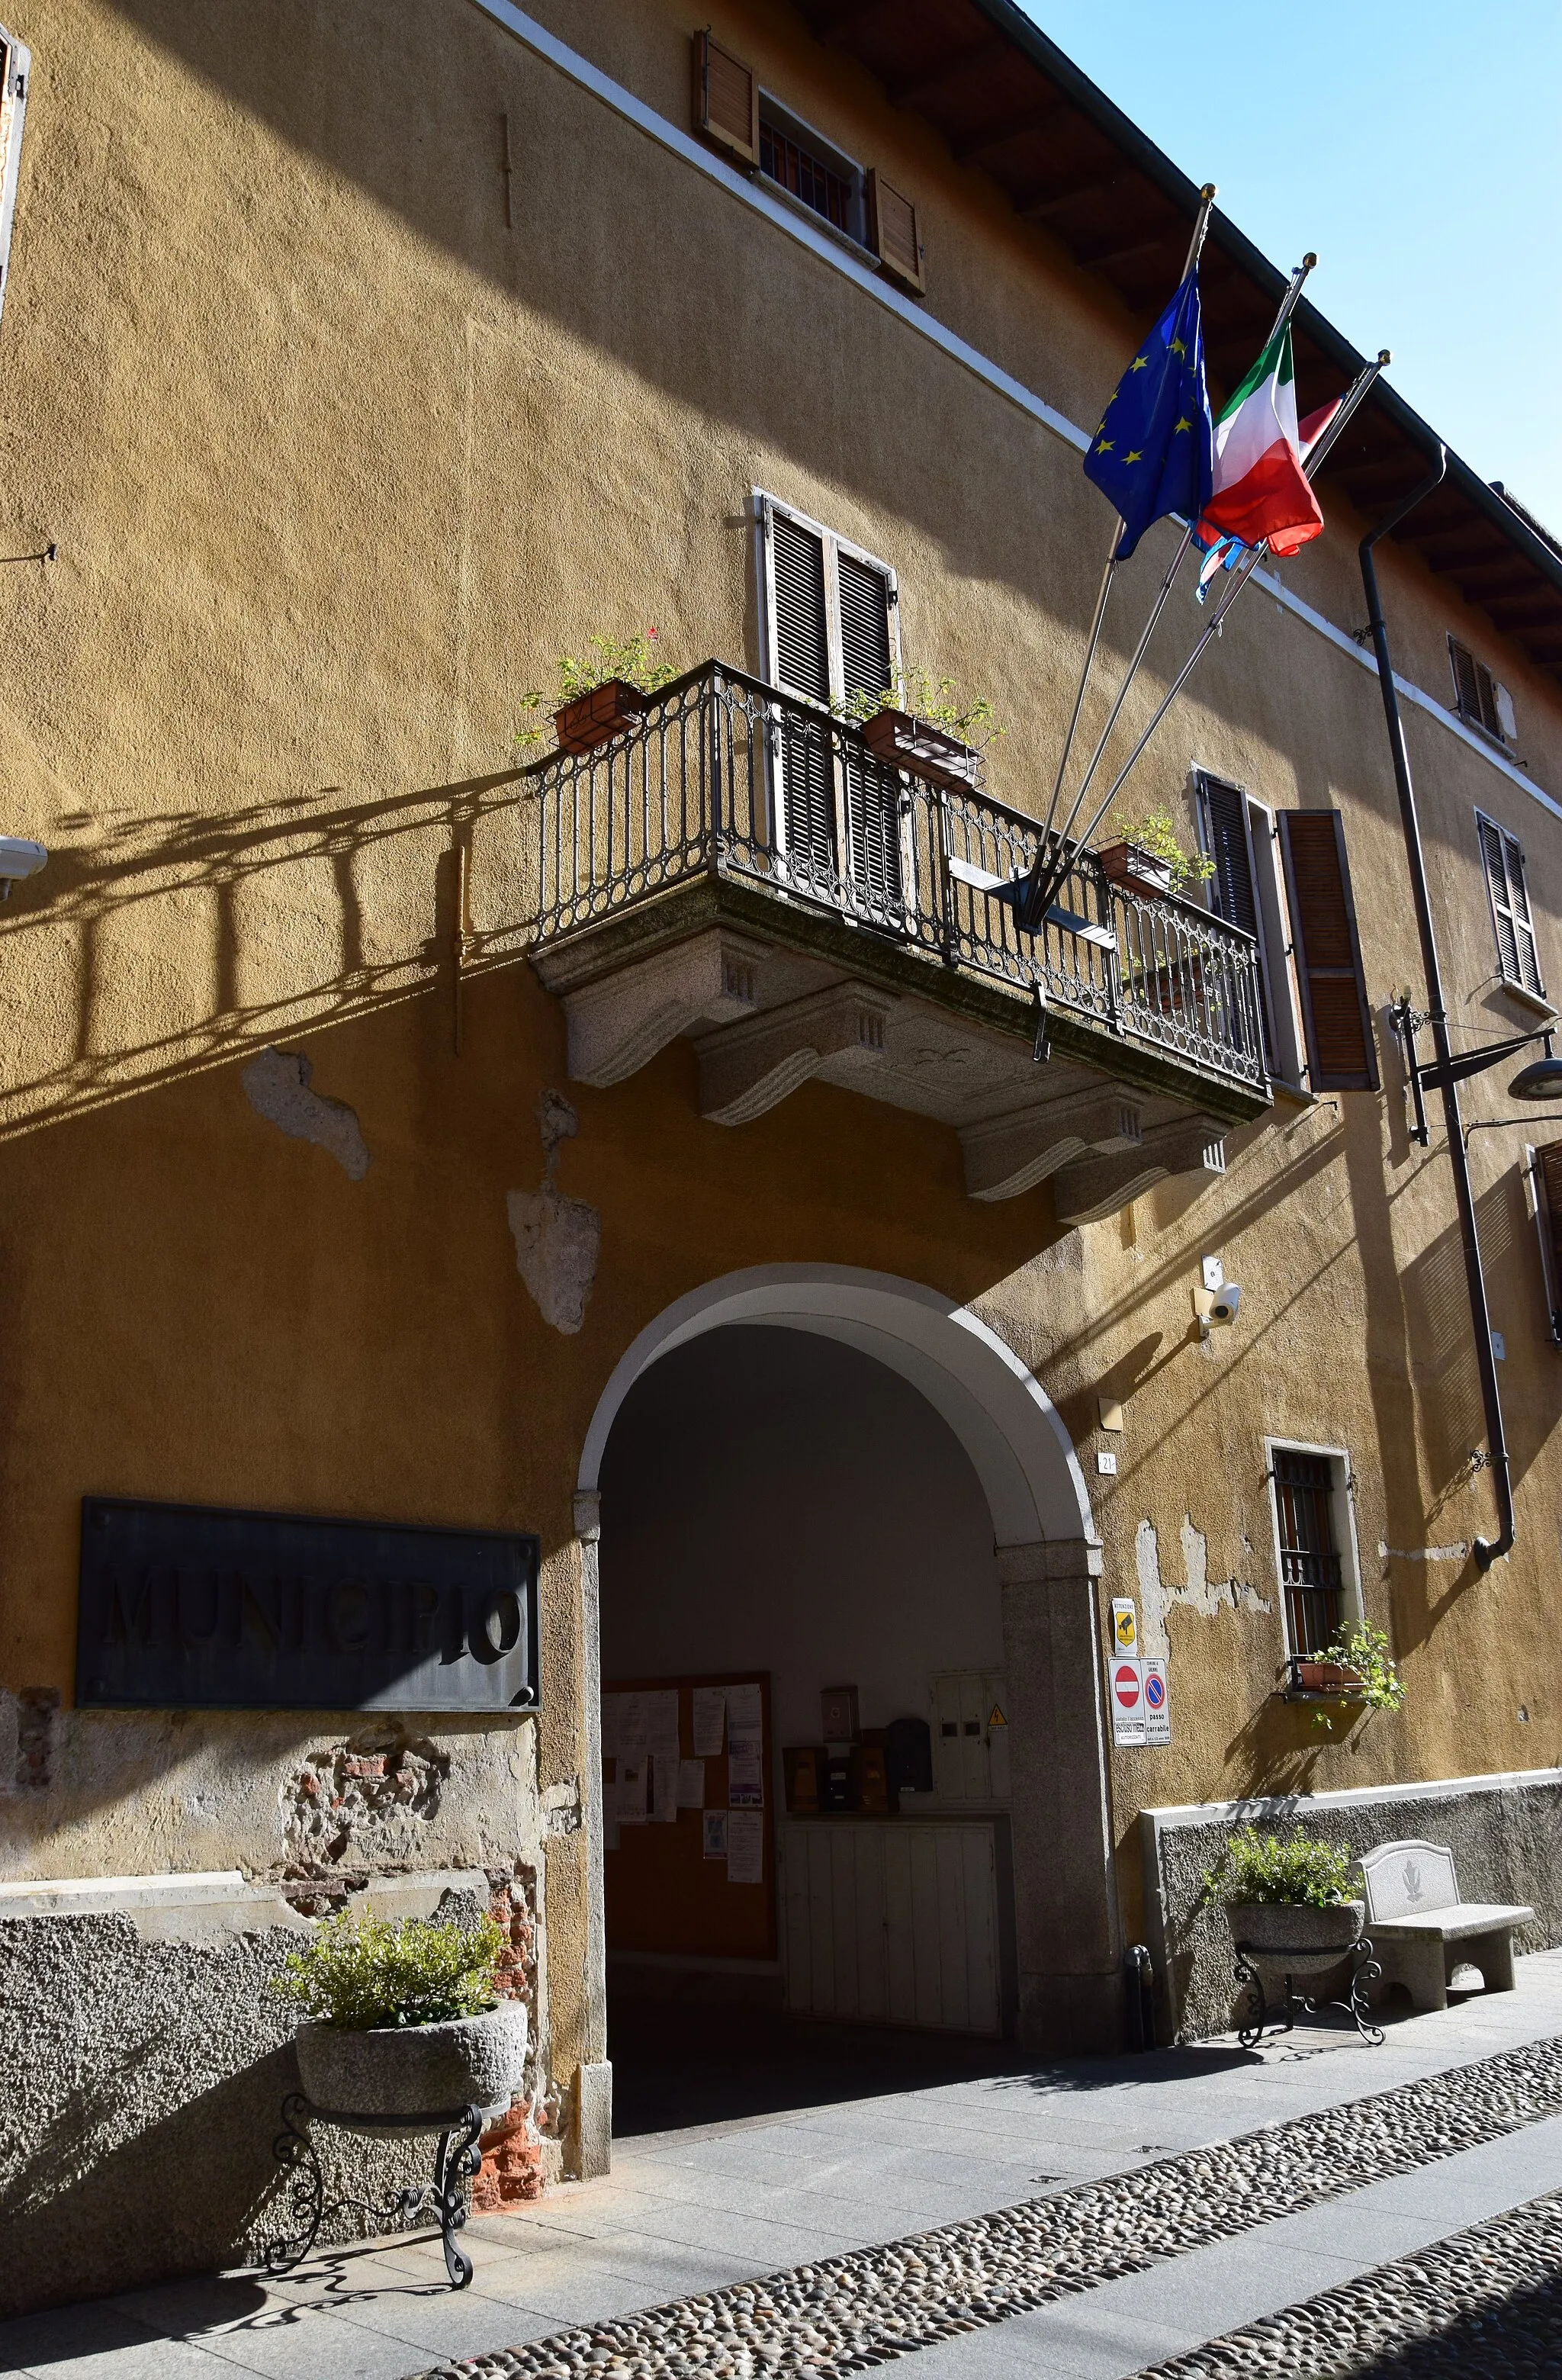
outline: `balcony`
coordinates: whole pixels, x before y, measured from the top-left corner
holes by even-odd
[[[993,889],[1027,871],[1040,845],[1038,823],[990,798],[980,785],[876,757],[856,729],[720,663],[706,662],[649,699],[635,725],[587,754],[555,753],[525,772],[539,883],[534,966],[567,1009],[571,1077],[602,1087],[627,1077],[681,1035],[697,1050],[701,1113],[734,1127],[764,1112],[812,1077],[940,1120],[959,1132],[970,1195],[999,1200],[1050,1177],[1059,1220],[1072,1224],[1110,1213],[1166,1175],[1223,1170],[1223,1134],[1267,1108],[1254,942],[1190,901],[1140,896],[1108,881],[1092,853],[1077,860],[1038,934],[1023,934]]]

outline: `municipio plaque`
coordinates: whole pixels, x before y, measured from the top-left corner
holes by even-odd
[[[80,1707],[197,1707],[501,1712],[538,1707],[538,1537],[526,1534],[394,1524],[85,1497],[82,1504],[76,1697]]]

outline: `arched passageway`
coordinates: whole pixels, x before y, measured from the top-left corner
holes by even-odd
[[[738,2010],[755,2038],[778,2013],[901,2029],[901,2037],[1083,2049],[1116,2039],[1118,1959],[1096,1623],[1097,1550],[1080,1468],[1055,1410],[1026,1368],[977,1318],[919,1284],[842,1268],[785,1267],[727,1277],[669,1308],[629,1349],[606,1389],[583,1451],[577,1512],[599,1605],[608,1813],[600,1832],[606,1919],[593,1929],[623,2045],[653,2006]]]

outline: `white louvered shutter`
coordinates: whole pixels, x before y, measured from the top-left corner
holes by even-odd
[[[1215,864],[1212,905],[1219,917],[1263,942],[1247,814],[1247,795],[1239,788],[1200,772],[1198,788],[1204,809],[1206,852]],[[1260,1019],[1265,1063],[1271,1075],[1277,1072],[1270,1012],[1270,990],[1261,966],[1258,984]]]
[[[847,821],[853,880],[872,910],[892,916],[902,908],[898,773],[871,759],[849,761],[846,771]],[[843,694],[848,701],[858,693],[873,696],[888,691],[891,684],[889,583],[883,572],[842,551],[838,555],[838,597]]]
[[[1541,997],[1543,990],[1533,924],[1525,880],[1523,853],[1516,839],[1490,820],[1478,814],[1478,829],[1490,900],[1502,978]]]
[[[824,705],[830,700],[830,680],[824,539],[778,509],[769,514],[775,641],[774,670],[781,690]],[[795,879],[827,887],[833,877],[834,807],[829,730],[787,715],[781,730],[781,775],[788,867]]]

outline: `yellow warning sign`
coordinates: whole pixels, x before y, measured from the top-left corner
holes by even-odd
[[[1137,1644],[1136,1616],[1133,1602],[1124,1599],[1115,1599],[1111,1608],[1112,1625],[1115,1647],[1119,1653],[1131,1656],[1135,1652]]]
[[[987,1723],[988,1728],[1007,1726],[1007,1720],[1000,1707],[995,1704],[991,1710]]]

